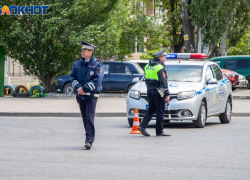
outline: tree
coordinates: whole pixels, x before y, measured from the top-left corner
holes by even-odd
[[[4,42],[4,47],[11,58],[16,59],[22,64],[26,73],[36,75],[43,83],[44,92],[50,92],[54,91],[55,75],[63,71],[69,71],[72,67],[73,61],[80,56],[80,50],[81,44],[80,40],[85,40],[98,46],[96,56],[103,57],[109,57],[119,53],[120,38],[122,33],[122,29],[126,24],[129,14],[128,10],[129,6],[129,1],[107,0],[73,0],[71,1],[59,0],[55,2],[46,0],[41,1],[35,0],[21,2],[24,4],[32,5],[44,4],[49,5],[48,13],[45,15],[1,16],[0,23],[1,42]],[[20,0],[6,1],[2,4],[9,6],[15,4],[20,4]]]
[[[191,52],[195,46],[194,37],[194,26],[192,24],[191,20],[189,19],[190,13],[186,6],[187,5],[191,5],[192,1],[193,0],[182,0],[182,18],[184,30],[184,34],[187,34],[189,38],[189,39],[190,40],[186,41],[185,46],[185,51],[187,52]]]
[[[223,36],[220,40],[220,48],[219,55],[221,56],[225,56],[231,46],[235,46],[246,33],[248,30],[250,19],[249,9],[248,6],[246,6],[245,2],[240,0],[236,3],[235,4],[235,10],[232,12],[234,12],[230,21],[228,24],[228,26],[227,30]]]
[[[162,11],[166,12],[166,15],[164,17],[163,15],[165,27],[166,32],[168,32],[168,36],[167,36],[171,44],[170,45],[172,50],[170,51],[177,52],[175,53],[181,52],[184,42],[184,41],[183,37],[184,33],[183,25],[181,17],[182,7],[182,2],[179,0],[156,0],[156,4],[155,6],[160,8]]]
[[[236,45],[236,46],[230,48],[228,52],[228,55],[250,55],[250,34],[248,31],[248,33],[244,35]]]

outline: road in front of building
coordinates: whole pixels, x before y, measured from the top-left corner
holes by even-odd
[[[84,129],[80,118],[24,118],[0,117],[0,179],[26,179],[30,180],[41,179],[134,179],[198,179],[249,179],[250,171],[250,133],[249,129],[250,125],[250,117],[234,117],[230,124],[221,124],[217,117],[208,118],[205,128],[201,129],[193,128],[192,122],[171,122],[165,126],[165,132],[173,135],[170,137],[156,137],[154,128],[155,122],[153,121],[147,129],[152,137],[145,137],[141,135],[129,134],[131,129],[128,125],[126,118],[96,118],[95,122],[96,128],[96,140],[91,150],[85,150],[84,145]]]

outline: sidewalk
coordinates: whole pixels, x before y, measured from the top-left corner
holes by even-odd
[[[54,97],[46,98],[18,98],[6,97],[4,98],[0,98],[0,116],[18,116],[27,117],[25,116],[34,117],[80,117],[79,107],[74,97],[68,97],[52,98]],[[96,117],[126,117],[126,98],[105,98],[99,97],[96,110]],[[249,113],[250,105],[250,100],[233,99],[233,116],[250,116],[250,111]]]

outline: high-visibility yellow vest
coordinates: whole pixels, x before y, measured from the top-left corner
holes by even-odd
[[[147,64],[144,69],[145,71],[145,79],[151,80],[155,80],[159,81],[158,72],[159,71],[162,69],[164,69],[164,66],[160,64],[158,64],[154,66],[149,66],[149,64]]]

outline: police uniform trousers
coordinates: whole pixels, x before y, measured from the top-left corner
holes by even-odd
[[[83,123],[85,130],[86,139],[85,143],[89,143],[91,144],[94,142],[95,134],[94,120],[96,107],[98,97],[91,97],[87,99],[81,99],[81,98],[77,96],[76,98],[77,102],[78,102],[82,117]]]
[[[151,119],[154,113],[156,113],[156,134],[160,134],[163,133],[163,124],[166,101],[165,98],[161,97],[157,89],[152,89],[147,91],[148,103],[149,106],[148,109],[145,114],[143,120],[140,125],[140,127],[144,128],[147,126]]]

